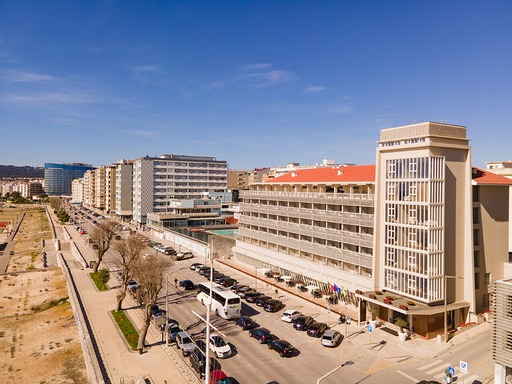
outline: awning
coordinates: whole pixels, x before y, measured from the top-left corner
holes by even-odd
[[[301,280],[296,279],[292,279],[291,281],[290,279],[290,282],[296,284],[300,284],[304,282]]]
[[[309,285],[305,287],[307,289],[311,292],[316,290],[320,290],[318,289],[320,288],[314,285]]]
[[[286,275],[282,276],[281,275],[281,279],[286,281],[290,281],[292,278],[292,276]]]
[[[266,268],[260,268],[258,269],[257,270],[257,271],[262,273],[264,274],[272,271],[270,270],[272,269]]]
[[[282,273],[278,272],[272,271],[274,272],[269,272],[270,275],[275,276],[280,276],[281,274]]]

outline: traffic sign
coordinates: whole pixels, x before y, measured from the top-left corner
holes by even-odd
[[[460,361],[460,371],[466,373],[468,372],[468,363],[464,361]]]
[[[368,325],[368,332],[371,334],[373,330],[373,329],[372,325]]]
[[[455,370],[454,367],[449,366],[447,369],[447,373],[453,375],[455,374]]]
[[[346,322],[349,323],[351,318],[350,317],[348,314],[346,317]]]

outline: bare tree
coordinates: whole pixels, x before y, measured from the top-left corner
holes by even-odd
[[[100,222],[97,227],[94,228],[90,235],[90,238],[92,242],[97,244],[96,255],[97,253],[97,261],[93,269],[93,273],[96,273],[102,261],[104,255],[108,250],[115,235],[115,222],[107,219]]]
[[[56,211],[57,211],[61,208],[62,204],[62,200],[60,197],[56,196],[50,196],[49,199],[51,207]]]
[[[153,254],[145,258],[140,258],[134,265],[134,276],[140,286],[139,292],[139,296],[142,301],[143,311],[144,309],[144,322],[143,327],[139,335],[138,348],[140,354],[142,354],[145,344],[145,342],[151,319],[151,307],[156,304],[159,294],[163,288],[165,282],[164,277],[167,269],[170,267],[171,263],[169,259]]]
[[[117,295],[117,311],[121,310],[123,300],[126,296],[127,288],[128,284],[133,277],[134,271],[134,265],[139,258],[141,253],[145,246],[138,236],[130,235],[129,237],[115,242],[113,247],[119,255],[115,260],[114,265],[121,270],[121,288]]]

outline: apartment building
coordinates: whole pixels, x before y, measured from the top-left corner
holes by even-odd
[[[124,221],[129,221],[132,217],[132,206],[133,170],[133,162],[125,160],[121,160],[116,164],[115,171],[115,214]]]
[[[78,204],[79,204],[83,203],[84,187],[84,178],[80,178],[78,179],[74,179],[72,182],[72,196],[71,203]]]
[[[499,161],[487,162],[486,165],[486,169],[496,174],[504,176],[508,178],[512,178],[512,160],[509,160],[505,161]]]
[[[97,209],[104,210],[106,209],[106,201],[107,197],[106,186],[107,182],[106,175],[107,166],[103,165],[93,171],[94,177],[94,200],[93,207]]]
[[[116,164],[105,167],[105,213],[109,214],[115,211],[116,184]]]
[[[249,178],[249,172],[244,170],[228,170],[227,183],[227,188],[231,190],[247,189],[249,184],[248,180]]]
[[[226,161],[217,160],[213,157],[176,155],[171,154],[158,157],[145,157],[134,160],[133,169],[133,220],[140,225],[145,224],[148,212],[161,213],[170,212],[172,200],[200,199],[205,197],[211,192],[218,192],[227,190],[227,177],[228,165]]]
[[[96,191],[95,184],[96,178],[93,170],[88,170],[90,171],[85,172],[83,178],[83,205],[89,208],[93,208],[95,203],[95,189]]]
[[[45,186],[45,190],[48,195],[52,195],[71,196],[71,183],[73,179],[83,177],[86,171],[94,169],[90,164],[73,163],[69,164],[45,163],[44,170]]]
[[[512,279],[496,280],[495,311],[495,318],[493,326],[492,355],[495,362],[495,367],[494,384],[504,384],[512,382]]]
[[[382,130],[378,145],[376,166],[342,166],[295,170],[251,187],[241,193],[240,235],[233,252],[237,259],[258,268],[268,268],[324,290],[334,284],[347,294],[348,300],[359,306],[360,320],[365,320],[366,308],[383,321],[392,322],[402,317],[417,334],[430,338],[443,332],[446,302],[448,328],[452,328],[489,307],[489,298],[492,293],[492,281],[503,277],[508,257],[509,191],[512,180],[470,167],[471,153],[465,127],[429,122]]]

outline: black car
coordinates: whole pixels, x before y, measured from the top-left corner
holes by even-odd
[[[237,283],[238,282],[234,279],[230,278],[225,278],[221,280],[220,279],[219,284],[225,287],[229,287]]]
[[[252,292],[247,292],[245,295],[245,299],[247,302],[254,303],[257,298],[262,296],[265,294],[255,291],[250,291]]]
[[[250,318],[245,316],[241,316],[235,319],[235,324],[236,324],[242,328],[242,330],[244,330],[251,329],[255,327],[255,322]]]
[[[276,312],[280,310],[283,307],[283,303],[279,300],[271,299],[267,301],[266,301],[264,305],[264,310],[268,312]]]
[[[192,290],[196,288],[195,284],[190,280],[184,280],[179,282],[179,286],[184,288],[186,290]]]
[[[213,281],[216,283],[220,283],[220,281],[224,279],[228,279],[230,277],[223,274],[219,273],[220,274],[215,275]]]
[[[314,337],[318,338],[322,336],[323,334],[329,327],[327,324],[319,322],[314,322],[307,328],[307,332],[308,336]]]
[[[264,328],[254,328],[256,329],[251,329],[249,332],[250,336],[258,340],[259,340],[260,344],[266,343],[273,340],[277,339],[277,337],[271,333],[268,329]]]
[[[206,277],[209,277],[211,273],[211,268],[209,267],[205,267],[207,268],[202,268],[199,270],[199,274]],[[215,270],[214,271],[215,273]]]
[[[153,319],[164,316],[166,315],[166,311],[162,309],[160,309],[158,305],[154,304],[151,308],[151,319]]]
[[[169,325],[168,334],[169,332],[169,342],[174,343],[176,340],[176,335],[180,332],[182,331],[179,325],[173,323]]]
[[[206,358],[204,353],[201,350],[197,349],[190,354],[189,358],[192,366],[201,378],[204,378],[205,374],[205,368]],[[210,357],[210,372],[214,370],[221,370],[221,365],[215,358]]]
[[[314,321],[314,319],[310,316],[299,316],[295,321],[293,325],[293,327],[297,330],[303,331],[307,329]]]
[[[260,297],[256,298],[255,302],[257,306],[263,307],[268,300],[272,300],[272,297],[268,296],[258,296]]]
[[[275,340],[268,343],[267,342],[268,347],[270,350],[274,350],[279,353],[281,357],[285,357],[292,356],[295,354],[295,348],[288,342],[284,340]]]
[[[230,290],[235,293],[237,293],[238,290],[244,287],[249,287],[246,285],[240,284],[236,284],[232,286],[231,286]]]

